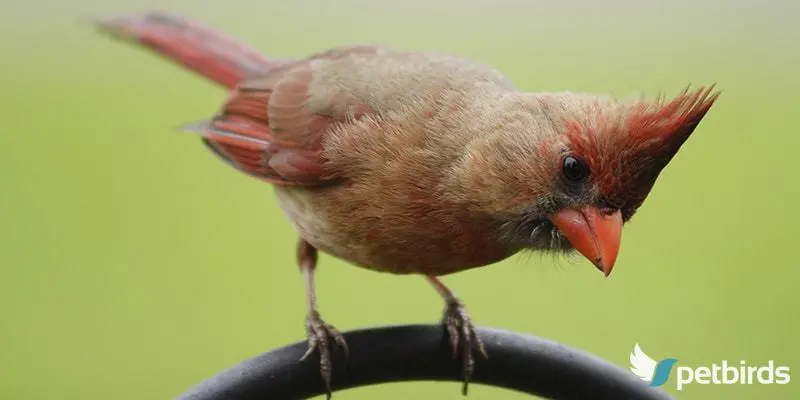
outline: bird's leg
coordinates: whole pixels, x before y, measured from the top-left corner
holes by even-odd
[[[308,303],[308,315],[305,321],[305,327],[308,340],[308,350],[301,358],[301,362],[318,349],[320,356],[320,371],[327,388],[327,397],[331,398],[331,370],[332,366],[330,353],[334,343],[343,349],[346,360],[348,351],[345,339],[335,327],[323,321],[316,307],[315,285],[314,276],[318,254],[317,249],[304,240],[300,238],[297,249],[297,259],[298,265],[304,277],[306,294]]]
[[[449,340],[452,347],[454,358],[461,352],[463,380],[462,394],[467,395],[468,384],[474,369],[474,356],[473,351],[478,350],[476,351],[486,359],[487,355],[484,346],[468,314],[464,305],[447,286],[437,278],[433,276],[426,276],[426,278],[443,298],[446,303],[446,308],[444,314],[443,322],[448,332]]]

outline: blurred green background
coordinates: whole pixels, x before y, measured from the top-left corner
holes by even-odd
[[[408,49],[440,50],[465,56],[501,69],[523,89],[609,92],[620,96],[674,94],[688,84],[718,83],[724,94],[683,149],[664,172],[652,194],[623,235],[622,251],[613,275],[606,280],[582,258],[518,257],[494,266],[446,277],[445,281],[464,299],[477,323],[543,336],[593,353],[627,369],[629,354],[637,340],[652,358],[678,357],[679,365],[698,366],[728,360],[762,364],[770,361],[800,369],[798,270],[797,193],[800,171],[795,154],[800,148],[800,28],[797,2],[755,2],[631,1],[591,2],[466,0],[389,2],[348,0],[283,2],[232,0],[215,4],[189,1],[49,0],[5,5],[0,20],[0,184],[0,399],[167,399],[239,360],[303,338],[304,285],[294,263],[294,232],[275,204],[270,187],[220,164],[194,137],[174,131],[181,123],[211,116],[224,98],[225,92],[139,49],[96,35],[86,19],[154,8],[165,9],[214,25],[275,56],[299,56],[342,44],[377,43]],[[377,325],[434,322],[441,316],[442,302],[422,278],[377,274],[322,256],[318,292],[322,314],[343,331]],[[674,373],[665,388],[683,399],[800,399],[800,374],[788,385],[691,385],[676,393]],[[337,399],[461,398],[458,383],[388,384],[340,392]],[[474,384],[469,399],[509,399],[523,396]]]

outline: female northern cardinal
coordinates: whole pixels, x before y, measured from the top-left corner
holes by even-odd
[[[444,320],[455,353],[462,352],[465,391],[473,366],[473,351],[486,354],[463,305],[437,276],[494,263],[523,250],[578,250],[608,277],[617,258],[622,226],[642,204],[661,171],[693,131],[719,95],[712,87],[683,93],[670,101],[619,101],[604,95],[565,93],[520,93],[500,72],[466,60],[442,54],[398,51],[374,46],[341,47],[296,60],[270,59],[208,28],[169,14],[155,12],[100,21],[99,26],[111,34],[138,42],[232,90],[219,113],[207,121],[188,125],[214,153],[234,168],[273,184],[279,203],[299,231],[297,261],[306,281],[308,353],[319,350],[322,375],[330,391],[330,352],[333,341],[347,351],[346,342],[334,327],[322,321],[315,305],[314,276],[318,250],[372,270],[401,274],[423,274],[447,302]]]

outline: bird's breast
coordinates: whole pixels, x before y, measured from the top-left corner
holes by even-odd
[[[282,209],[295,226],[300,236],[318,249],[355,265],[372,270],[401,274],[415,273],[433,275],[444,275],[497,262],[515,253],[495,240],[490,229],[482,222],[465,214],[456,208],[443,207],[422,197],[401,202],[375,193],[369,196],[357,187],[342,185],[332,187],[312,189],[297,187],[276,187],[275,191]]]

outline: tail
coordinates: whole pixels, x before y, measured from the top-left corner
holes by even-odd
[[[175,62],[180,63],[189,69],[227,88],[231,88],[246,78],[259,75],[272,68],[287,63],[289,60],[268,59],[253,49],[208,27],[165,12],[153,11],[142,14],[123,16],[96,21],[96,26],[102,31],[120,39],[138,43]]]

